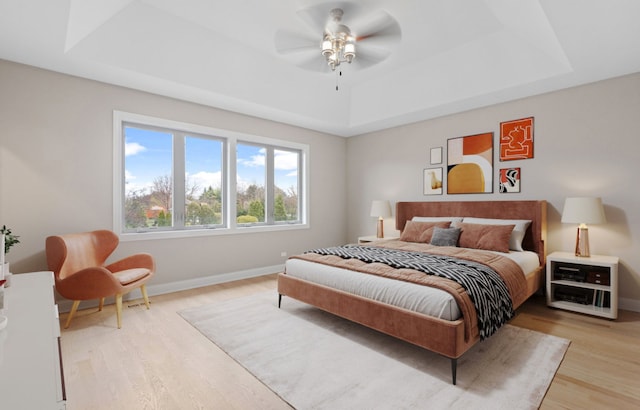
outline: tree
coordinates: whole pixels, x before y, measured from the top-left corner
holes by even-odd
[[[216,214],[210,205],[206,203],[193,201],[188,204],[187,209],[187,215],[185,223],[187,225],[208,225],[215,224],[220,222],[220,214]]]
[[[274,217],[275,221],[286,221],[288,218],[283,195],[280,194],[276,196],[274,206]]]
[[[172,226],[172,220],[171,213],[169,212],[160,211],[157,220],[157,226]]]
[[[161,207],[165,210],[170,210],[172,207],[172,195],[173,189],[172,180],[169,175],[163,175],[155,178],[153,182],[152,192],[151,194],[152,204],[157,205]]]
[[[220,213],[222,210],[221,202],[222,204],[222,196],[220,188],[214,189],[210,186],[204,190],[200,196],[199,200],[203,203],[210,205],[214,212]]]
[[[255,217],[260,221],[264,221],[264,216],[265,212],[264,208],[264,204],[263,202],[258,200],[255,200],[250,203],[249,208],[248,215],[254,216]]]
[[[288,190],[286,194],[284,195],[285,199],[285,205],[287,212],[290,219],[298,219],[298,195],[296,190],[292,185]]]
[[[239,191],[237,194],[237,216],[247,213],[251,214],[250,213],[250,206],[253,201],[264,201],[265,196],[265,192],[264,187],[253,184],[247,187],[244,191]],[[264,209],[264,203],[262,208]],[[264,210],[263,214],[264,217]]]
[[[128,193],[125,199],[125,224],[126,228],[138,228],[147,226],[147,222],[146,211],[149,207],[149,196],[144,194],[143,190],[139,190]]]

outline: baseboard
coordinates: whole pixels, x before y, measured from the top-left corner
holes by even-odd
[[[640,312],[640,300],[627,298],[619,298],[619,309],[637,312]]]
[[[153,284],[147,285],[147,292],[149,297],[197,288],[245,279],[267,275],[284,271],[284,265],[275,265],[273,266],[265,267],[241,271],[196,278],[186,280],[154,285]],[[70,312],[72,301],[65,299],[58,300],[58,308],[60,312]],[[126,307],[126,302],[142,298],[141,292],[137,289],[122,297]],[[81,301],[79,309],[98,307],[98,300]],[[114,298],[112,297],[105,300],[105,304],[111,304],[115,303]]]

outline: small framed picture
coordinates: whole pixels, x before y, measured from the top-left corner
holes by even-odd
[[[516,120],[508,121],[500,123],[500,161],[507,161],[514,160],[529,159],[534,157],[534,117],[529,117]]]
[[[441,164],[442,162],[442,147],[435,147],[430,149],[430,163],[433,164]]]
[[[443,168],[428,168],[424,169],[423,182],[423,195],[441,195],[443,192]]]
[[[499,170],[499,193],[520,193],[521,172],[521,168],[505,168]]]

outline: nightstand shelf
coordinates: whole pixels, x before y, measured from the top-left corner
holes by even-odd
[[[546,283],[547,305],[551,307],[602,317],[613,319],[617,318],[618,304],[618,265],[619,261],[617,257],[594,255],[590,257],[578,257],[571,253],[563,252],[555,252],[547,256],[547,268]]]

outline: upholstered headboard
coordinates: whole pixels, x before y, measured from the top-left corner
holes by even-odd
[[[447,216],[489,218],[508,219],[524,219],[532,221],[525,235],[523,242],[523,249],[537,252],[541,265],[544,265],[546,253],[547,213],[547,206],[546,201],[522,200],[524,201],[472,201],[416,202],[396,202],[396,229],[403,231],[406,222],[416,216]]]

